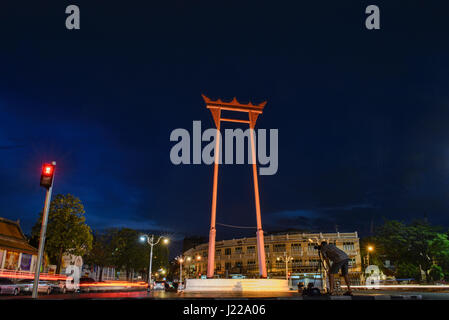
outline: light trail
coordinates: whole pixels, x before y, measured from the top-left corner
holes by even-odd
[[[33,273],[35,272],[23,271],[1,270],[0,271],[0,277],[10,278],[17,279],[34,279],[35,274]],[[59,281],[66,281],[67,279],[71,280],[73,278],[66,275],[59,275],[55,274],[41,273],[39,278],[40,280]]]
[[[85,283],[80,283],[79,286],[82,287],[141,287],[143,288],[148,286],[148,283],[144,282],[137,282],[117,281],[107,281],[103,282]]]
[[[364,285],[366,286],[358,285],[351,285],[351,288],[359,288],[374,289],[378,289],[383,288],[381,289],[396,288],[411,288],[415,289],[424,288],[432,288],[445,289],[449,289],[449,285],[409,285],[403,284],[405,285]],[[341,285],[341,287],[346,287],[346,285]]]

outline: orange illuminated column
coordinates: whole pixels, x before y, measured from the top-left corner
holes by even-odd
[[[214,274],[215,247],[216,231],[216,214],[217,196],[218,174],[219,164],[220,128],[221,108],[210,108],[216,125],[216,141],[214,159],[214,168],[213,191],[212,199],[211,218],[211,224],[209,238],[208,260],[207,275],[208,278],[213,278]]]
[[[250,126],[251,150],[252,155],[253,177],[254,182],[255,202],[256,209],[257,229],[257,244],[258,252],[259,272],[262,278],[267,278],[265,255],[264,239],[262,227],[260,205],[259,192],[257,172],[257,164],[255,148],[255,133],[254,129],[258,114],[249,111]]]
[[[264,107],[267,102],[263,102],[258,105],[254,105],[250,103],[246,104],[239,103],[235,98],[230,102],[223,102],[220,99],[213,101],[204,95],[202,95],[207,107],[211,112],[217,129],[216,134],[216,144],[215,153],[214,174],[212,199],[211,218],[211,224],[209,238],[207,277],[212,279],[214,275],[215,246],[216,230],[216,213],[217,195],[218,173],[218,168],[220,156],[220,125],[221,121],[242,123],[248,124],[250,128],[251,153],[252,161],[256,211],[257,227],[257,241],[258,253],[259,271],[260,277],[265,278],[267,277],[265,257],[264,239],[262,227],[258,184],[256,155],[254,130],[258,115],[262,113]],[[249,120],[221,118],[221,110],[244,112],[248,113]]]

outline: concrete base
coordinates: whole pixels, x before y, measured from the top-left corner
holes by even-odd
[[[185,292],[238,292],[259,291],[272,292],[289,292],[288,282],[287,280],[279,279],[186,279],[186,285]]]

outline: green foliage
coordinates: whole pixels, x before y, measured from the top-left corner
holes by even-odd
[[[421,277],[421,273],[419,267],[415,264],[404,262],[400,262],[396,267],[396,278],[399,279],[408,279],[406,278],[420,279]]]
[[[95,233],[93,237],[93,242],[92,247],[85,257],[84,262],[89,265],[95,265],[101,268],[100,277],[100,282],[102,279],[103,268],[108,266],[112,266],[114,263],[112,252],[113,252],[111,234],[110,232],[105,232],[103,233]]]
[[[147,242],[140,241],[141,232],[133,229],[125,228],[118,229],[112,228],[100,233],[95,233],[92,248],[86,256],[85,261],[87,264],[96,265],[101,268],[106,267],[114,267],[118,270],[122,270],[126,271],[128,277],[132,271],[144,274],[145,276],[148,274],[150,258],[150,247]],[[169,252],[167,246],[160,243],[153,247],[153,263],[152,268],[154,272],[161,268],[167,269]]]
[[[150,255],[150,246],[145,242],[141,242],[140,239],[141,234],[139,231],[127,228],[120,229],[112,229],[107,232],[110,239],[110,247],[113,265],[117,268],[125,270],[128,274],[132,271],[139,272],[147,274],[149,269]],[[167,269],[168,263],[168,248],[160,243],[154,246],[153,251],[153,264],[152,266],[153,272],[161,268]]]
[[[434,280],[449,273],[449,239],[447,233],[441,233],[440,228],[431,225],[425,221],[421,221],[417,220],[407,225],[401,222],[392,220],[387,220],[381,228],[376,232],[376,237],[369,240],[374,243],[379,260],[390,260],[395,267],[395,275],[399,278],[410,278],[421,279],[421,270],[423,270],[426,276],[426,281]]]
[[[434,281],[438,281],[444,278],[443,268],[437,265],[432,265],[430,269],[429,274],[432,280]]]
[[[430,241],[430,246],[433,253],[434,251],[434,263],[442,267],[444,274],[445,279],[449,281],[449,239],[448,234],[438,233],[436,237]]]
[[[57,271],[59,273],[63,253],[83,256],[92,248],[92,235],[90,227],[85,222],[85,211],[80,199],[70,194],[63,195],[58,193],[53,199],[50,205],[46,235],[45,249],[51,261],[58,266]],[[41,212],[39,217],[32,229],[32,237],[38,242],[40,234],[43,213]]]
[[[149,259],[145,245],[139,242],[139,234],[136,230],[125,228],[118,230],[111,230],[112,250],[112,255],[114,264],[117,268],[126,270],[128,273],[133,270],[139,271],[144,269],[148,263]]]

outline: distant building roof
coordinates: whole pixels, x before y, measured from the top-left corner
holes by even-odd
[[[3,218],[0,217],[0,249],[4,249],[9,250],[32,254],[37,254],[37,249],[30,245],[29,245],[27,240],[21,229],[18,221],[14,221]]]

